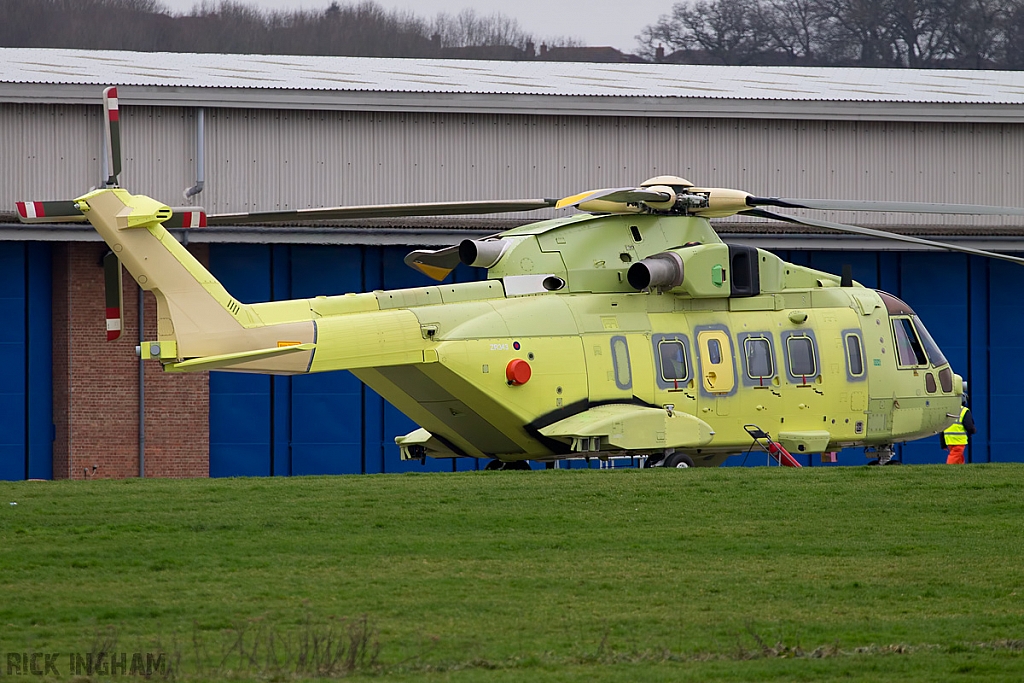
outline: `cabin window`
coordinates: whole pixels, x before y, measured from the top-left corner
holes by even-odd
[[[754,379],[762,379],[774,377],[775,373],[770,341],[763,337],[749,337],[743,341],[746,363],[746,371],[749,378]]]
[[[687,379],[688,375],[688,369],[686,363],[685,350],[681,341],[661,341],[658,346],[661,367],[662,379],[666,381],[678,381]]]
[[[709,358],[709,362],[714,365],[721,364],[722,361],[721,346],[719,341],[715,339],[709,339],[707,345]]]
[[[923,366],[927,365],[927,357],[910,318],[901,317],[892,319],[893,328],[899,366],[910,367]]]
[[[933,366],[941,366],[946,364],[947,360],[930,334],[919,317],[915,315],[913,321],[916,330],[927,354]]]
[[[845,338],[846,343],[847,359],[849,372],[851,376],[858,377],[864,374],[863,356],[860,337],[855,334],[847,334]]]
[[[803,379],[817,374],[813,343],[809,336],[790,336],[786,341],[790,367],[790,374],[795,377]]]
[[[631,389],[632,385],[631,378],[631,373],[628,349],[626,338],[621,336],[616,336],[611,339],[611,347],[614,370],[614,376],[617,387],[622,390]]]

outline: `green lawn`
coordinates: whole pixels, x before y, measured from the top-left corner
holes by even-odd
[[[1023,680],[1024,667],[1024,467],[1010,465],[865,468],[661,470],[566,470],[319,478],[0,483],[0,678],[5,677],[10,652],[60,652],[58,673],[69,676],[68,654],[161,653],[177,679],[293,680],[321,673],[392,680],[468,681],[943,680]]]

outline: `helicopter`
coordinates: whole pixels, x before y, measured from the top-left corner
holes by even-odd
[[[108,339],[118,335],[121,266],[157,300],[157,337],[136,349],[142,358],[160,363],[165,372],[227,371],[289,375],[347,369],[420,426],[395,440],[404,459],[488,457],[488,469],[529,469],[528,460],[551,463],[570,458],[647,457],[646,465],[668,467],[716,466],[770,434],[788,453],[815,454],[861,445],[877,464],[892,464],[894,444],[937,434],[957,418],[965,386],[912,308],[892,295],[862,286],[847,273],[839,276],[790,263],[763,249],[722,242],[709,219],[745,215],[1024,263],[1013,256],[872,229],[780,213],[772,209],[844,210],[949,214],[1024,215],[1024,209],[975,205],[760,197],[735,189],[699,187],[676,176],[657,176],[632,187],[590,190],[564,198],[376,205],[209,215],[197,208],[179,210],[119,187],[120,147],[116,88],[104,90],[108,171],[107,184],[72,201],[17,203],[22,222],[89,221],[107,244]],[[440,283],[433,286],[247,304],[239,302],[168,232],[167,227],[254,224],[328,219],[501,213],[545,208],[578,210],[573,215],[541,221],[441,249],[411,251],[404,263]],[[486,270],[485,280],[454,284],[443,281],[460,264]]]

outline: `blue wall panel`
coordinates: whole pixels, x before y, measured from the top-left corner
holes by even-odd
[[[272,425],[271,378],[266,376],[214,371],[210,373],[210,476],[268,476],[272,471]],[[232,295],[244,304],[271,299],[271,248],[264,245],[230,245],[212,244],[210,250],[210,269]]]
[[[8,242],[0,242],[0,318],[4,323],[0,328],[0,356],[4,369],[0,376],[0,480],[22,480],[26,478],[52,479],[52,313],[50,248],[48,244]]]
[[[363,472],[363,399],[362,384],[348,371],[336,371],[292,378],[292,474],[348,474]],[[363,291],[361,247],[333,246],[292,246],[291,251],[291,286],[287,298],[309,298]]]
[[[1024,403],[1024,350],[1020,344],[1024,331],[1024,308],[1021,304],[1021,292],[1024,285],[1024,273],[1019,265],[993,260],[989,265],[989,306],[988,313],[990,322],[989,349],[989,401],[988,410],[991,456],[992,461],[1024,461],[1023,441],[1020,428]]]
[[[989,273],[990,259],[972,256],[969,261],[969,277],[970,299],[968,309],[969,346],[970,352],[968,360],[967,373],[971,410],[978,432],[971,440],[967,452],[968,462],[990,462],[992,458],[990,443],[991,430],[990,413],[990,360]]]
[[[3,361],[4,370],[0,375],[0,480],[22,480],[26,478],[27,455],[26,410],[27,333],[26,326],[26,276],[25,247],[24,243],[2,242],[0,246],[0,318],[5,324],[0,325],[0,357]]]
[[[27,327],[26,342],[28,346],[27,370],[29,378],[26,403],[28,414],[27,434],[28,446],[28,477],[35,479],[53,479],[53,441],[54,433],[52,409],[52,281],[51,248],[49,243],[28,243],[26,251],[27,275]]]

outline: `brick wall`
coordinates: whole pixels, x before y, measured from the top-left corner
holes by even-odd
[[[139,362],[134,349],[138,342],[138,286],[125,270],[123,277],[124,322],[120,339],[106,342],[102,257],[107,251],[106,245],[89,243],[64,243],[53,250],[53,385],[55,433],[54,478],[119,478],[139,476]],[[145,362],[144,394],[145,474],[156,477],[201,477],[209,474],[209,373],[165,374],[156,362]],[[156,340],[155,298],[147,292],[144,312],[146,340]],[[194,245],[189,248],[204,263],[208,255],[205,245]]]

